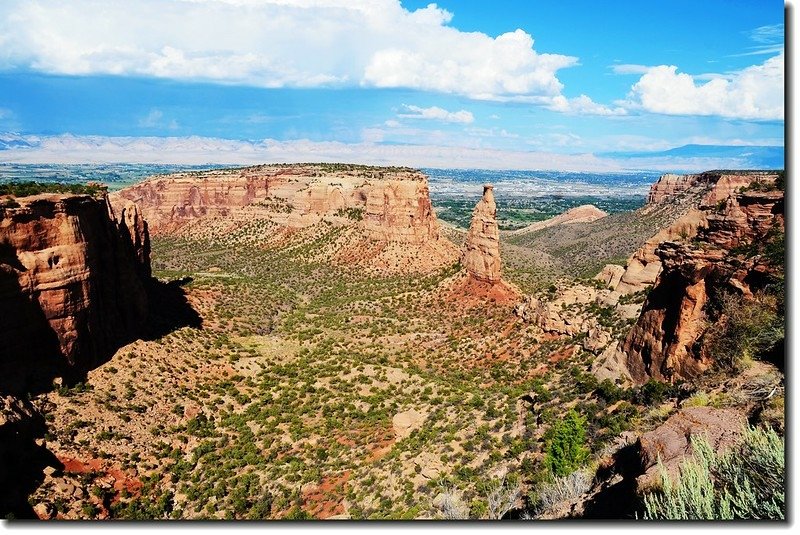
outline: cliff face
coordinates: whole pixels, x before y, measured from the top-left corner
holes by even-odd
[[[464,246],[461,262],[471,277],[480,281],[495,283],[501,281],[501,268],[499,244],[499,230],[496,217],[496,206],[492,185],[485,185],[483,197],[476,205]]]
[[[147,313],[147,299],[143,283],[150,275],[149,237],[146,225],[136,205],[125,206],[118,221],[106,198],[83,195],[39,195],[15,200],[19,206],[0,208],[0,310],[4,319],[0,324],[0,389],[13,393],[22,392],[38,380],[51,381],[54,376],[84,371],[99,364],[121,345],[139,334]]]
[[[457,262],[458,248],[440,234],[439,223],[431,205],[427,177],[419,171],[405,168],[386,168],[346,165],[299,164],[260,166],[242,169],[229,169],[155,177],[110,195],[118,213],[131,203],[136,203],[154,234],[186,234],[190,237],[207,237],[224,228],[223,235],[256,221],[267,221],[272,232],[255,238],[256,243],[270,244],[270,240],[289,239],[303,229],[323,222],[342,229],[340,237],[316,251],[321,260],[360,265],[387,273],[429,272]]]
[[[645,302],[640,316],[623,343],[621,348],[631,377],[640,384],[651,377],[661,380],[669,380],[694,377],[709,367],[715,357],[702,350],[701,338],[712,322],[718,319],[709,317],[709,299],[726,291],[748,299],[765,284],[767,274],[774,269],[762,255],[747,255],[736,252],[733,248],[768,242],[771,233],[784,231],[783,191],[751,191],[730,196],[721,211],[707,215],[707,227],[701,230],[693,245],[670,242],[661,243],[655,252],[663,268]]]
[[[366,198],[363,226],[372,239],[389,242],[418,243],[440,239],[439,226],[431,204],[428,187],[426,180],[390,180],[374,184],[368,190]]]
[[[647,204],[656,204],[667,203],[682,195],[701,193],[703,197],[702,205],[713,205],[729,196],[749,184],[755,179],[766,178],[775,176],[767,172],[729,173],[710,171],[705,173],[683,175],[669,174],[662,175],[657,182],[652,185],[648,195]]]
[[[188,222],[207,217],[224,217],[230,215],[234,210],[267,198],[269,187],[269,177],[252,176],[244,173],[231,174],[219,173],[210,173],[201,177],[184,174],[147,180],[112,194],[112,202],[116,207],[129,201],[137,204],[143,216],[150,223],[152,232],[161,233],[173,231]]]
[[[656,250],[660,244],[669,241],[687,240],[694,237],[709,225],[707,218],[721,204],[755,181],[773,182],[777,176],[773,173],[765,172],[754,172],[731,174],[716,172],[707,172],[698,174],[682,175],[667,174],[660,177],[658,181],[651,186],[647,202],[648,206],[673,203],[679,200],[690,202],[691,207],[671,225],[661,230],[652,237],[628,259],[626,270],[615,289],[623,293],[634,293],[654,284],[662,268],[661,262],[656,254]],[[740,200],[741,205],[746,205],[748,201]]]

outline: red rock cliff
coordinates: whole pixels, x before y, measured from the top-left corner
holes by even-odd
[[[18,206],[8,205],[0,209],[0,386],[4,391],[21,392],[37,381],[86,370],[99,364],[121,345],[138,334],[146,317],[147,303],[144,281],[150,274],[149,237],[146,225],[135,205],[128,205],[122,210],[118,222],[106,196],[46,194],[16,199]]]
[[[439,226],[431,204],[427,180],[389,180],[376,183],[368,189],[363,222],[365,230],[371,238],[387,242],[420,243],[439,239]]]
[[[729,197],[721,211],[707,214],[708,226],[700,230],[694,244],[667,242],[660,244],[655,252],[663,267],[644,305],[640,316],[623,343],[621,348],[631,377],[640,384],[650,377],[661,380],[687,379],[696,376],[711,365],[713,357],[702,350],[701,337],[713,319],[707,316],[709,296],[725,291],[740,295],[742,299],[749,299],[765,282],[765,274],[774,269],[763,256],[741,253],[733,248],[766,242],[771,233],[784,231],[783,191],[747,191]]]

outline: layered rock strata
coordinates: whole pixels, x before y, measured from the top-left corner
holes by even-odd
[[[701,373],[711,365],[715,357],[703,351],[699,342],[709,323],[707,312],[709,296],[729,292],[747,299],[770,280],[769,273],[775,269],[763,255],[738,253],[733,249],[767,242],[773,232],[783,233],[783,191],[750,191],[729,197],[722,211],[708,215],[708,226],[699,233],[694,244],[667,242],[661,244],[655,252],[664,268],[645,302],[640,316],[621,346],[627,368],[635,382],[642,383],[649,379],[670,380],[691,378]]]
[[[24,392],[40,380],[51,381],[53,376],[84,372],[97,365],[140,332],[147,313],[147,298],[144,282],[150,275],[149,237],[146,225],[136,205],[127,205],[116,218],[106,196],[46,194],[16,199],[14,205],[0,208],[0,309],[3,319],[0,323],[0,390],[13,393]]]
[[[470,226],[464,246],[461,262],[471,277],[477,280],[492,283],[501,282],[501,267],[499,243],[499,229],[496,216],[497,211],[492,185],[485,185],[483,195],[474,210]]]
[[[625,272],[614,289],[624,294],[637,292],[653,285],[662,269],[661,261],[656,254],[656,250],[661,243],[668,241],[690,240],[708,226],[707,216],[721,205],[754,182],[774,183],[776,173],[754,171],[745,173],[734,173],[710,172],[688,175],[665,174],[651,186],[647,202],[651,206],[689,199],[693,206],[672,224],[662,229],[652,237],[628,259]]]
[[[368,191],[366,198],[363,226],[370,238],[381,241],[417,244],[440,239],[439,226],[431,204],[427,180],[387,180],[373,185]]]

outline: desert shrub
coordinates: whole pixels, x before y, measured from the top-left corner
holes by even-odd
[[[23,197],[47,193],[63,193],[95,195],[101,192],[105,192],[108,188],[103,185],[94,183],[84,184],[71,184],[52,182],[18,181],[0,183],[0,195],[9,195],[19,197]]]
[[[704,391],[697,391],[690,396],[682,403],[682,407],[704,407],[708,406],[712,404],[712,400],[708,393]]]
[[[634,397],[635,401],[642,405],[657,405],[663,403],[666,399],[675,395],[675,387],[667,383],[661,382],[651,378],[643,385],[639,388]]]
[[[717,298],[721,320],[712,325],[704,336],[705,349],[714,358],[716,365],[722,369],[738,373],[748,366],[752,359],[770,351],[784,338],[784,327],[783,320],[776,312],[776,300],[774,296],[759,294],[753,300],[744,300],[740,297],[729,293],[723,293]]]
[[[609,379],[606,379],[599,383],[595,392],[602,399],[609,403],[615,403],[623,399],[627,399],[628,395],[627,391],[617,385]]]
[[[693,457],[683,462],[675,479],[670,478],[665,469],[661,466],[662,487],[644,496],[646,519],[695,520],[768,519],[783,519],[785,510],[785,459],[783,439],[772,429],[749,428],[739,442],[727,452],[722,454],[715,452],[705,439],[692,437]]]
[[[555,478],[552,482],[547,482],[541,485],[537,492],[536,499],[536,510],[540,513],[550,510],[556,505],[562,502],[575,499],[585,493],[591,488],[592,480],[592,475],[584,470],[577,470],[567,475]]]
[[[569,410],[562,419],[557,420],[548,433],[546,439],[544,464],[554,476],[566,476],[581,467],[588,459],[589,451],[586,445],[586,419],[573,410]]]

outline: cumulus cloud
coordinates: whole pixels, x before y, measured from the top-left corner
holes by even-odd
[[[398,0],[140,0],[134,3],[127,0],[3,0],[0,5],[0,69],[23,68],[48,73],[72,75],[124,75],[207,81],[268,87],[402,87],[460,94],[476,98],[491,98],[507,95],[558,96],[563,88],[556,71],[577,64],[577,57],[536,52],[532,36],[519,29],[494,37],[478,32],[463,32],[448,26],[453,14],[432,4],[410,12]]]
[[[464,110],[460,110],[455,112],[451,112],[442,108],[435,106],[424,108],[417,106],[404,104],[403,108],[407,113],[398,114],[398,118],[425,119],[436,120],[453,123],[461,123],[468,124],[474,122],[474,117],[471,112]]]
[[[758,120],[782,120],[784,116],[784,54],[782,53],[761,63],[730,74],[713,77],[705,83],[698,83],[699,77],[679,72],[676,66],[663,65],[652,67],[633,85],[627,101],[621,104],[655,113],[674,115],[714,115],[728,118]]]

